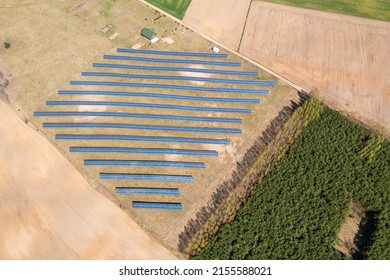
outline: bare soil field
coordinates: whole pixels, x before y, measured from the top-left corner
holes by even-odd
[[[320,93],[320,98],[333,107],[349,113],[369,123],[379,125],[390,131],[390,115],[388,110],[390,106],[390,23],[348,16],[284,6],[256,1],[253,1],[251,6],[239,51],[248,57],[271,69],[294,83],[308,89],[318,89]]]
[[[251,0],[216,0],[211,2],[207,0],[192,0],[183,20],[186,23],[194,27],[208,36],[227,46],[232,49],[237,50],[239,46],[247,15]]]
[[[92,188],[65,157],[41,135],[22,121],[4,102],[0,101],[0,114],[1,118],[0,127],[0,236],[0,259],[175,259],[176,257],[151,237],[117,206]]]

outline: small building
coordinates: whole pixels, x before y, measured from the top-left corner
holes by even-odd
[[[112,34],[109,38],[109,40],[115,40],[119,35],[119,33],[116,33]]]
[[[159,39],[156,35],[152,40],[151,38],[151,43],[153,43],[153,44],[159,41]]]
[[[141,32],[141,35],[150,40],[151,40],[154,34],[154,29],[152,28],[148,29],[150,28],[143,28]]]

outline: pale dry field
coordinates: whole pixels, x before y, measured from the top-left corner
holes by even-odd
[[[165,248],[156,240],[151,237],[117,206],[101,194],[91,188],[85,180],[67,159],[39,133],[26,124],[4,103],[0,100],[0,205],[0,259],[175,259],[176,257]]]
[[[251,2],[251,0],[216,0],[212,1],[204,0],[192,0],[183,20],[186,23],[194,27],[201,32],[230,48],[236,50],[238,49],[246,20],[246,16]]]
[[[162,17],[155,24],[154,21],[159,15],[136,0],[112,2],[112,0],[83,2],[78,0],[61,1],[31,0],[21,0],[5,2],[0,0],[0,70],[10,81],[8,92],[15,107],[23,111],[27,119],[31,119],[33,111],[49,97],[56,94],[58,89],[68,84],[70,79],[80,77],[80,72],[86,69],[95,60],[102,57],[106,52],[119,46],[130,47],[140,41],[144,45],[149,43],[145,40],[139,40],[142,27],[154,27],[159,38],[171,36],[176,26],[173,22]],[[11,43],[10,49],[6,50],[3,46],[3,40]],[[108,39],[114,33],[119,33],[118,38],[112,41]],[[108,25],[112,25],[111,29],[105,33],[101,31]]]
[[[284,6],[256,1],[252,1],[241,45],[239,51],[243,54],[278,73],[294,83],[306,89],[318,89],[322,100],[336,108],[345,111],[370,124],[379,124],[390,132],[390,38],[390,23],[348,16]]]

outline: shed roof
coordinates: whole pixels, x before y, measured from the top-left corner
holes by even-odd
[[[144,27],[141,32],[141,35],[145,37],[150,40],[151,40],[154,34],[154,29],[152,28],[149,29],[149,28]]]

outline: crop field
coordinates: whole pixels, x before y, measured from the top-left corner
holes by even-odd
[[[7,93],[12,105],[21,117],[45,135],[74,165],[93,187],[101,191],[118,205],[148,232],[173,251],[177,248],[178,236],[188,221],[221,181],[232,171],[237,161],[253,143],[258,134],[262,132],[283,107],[299,99],[296,90],[235,56],[202,58],[152,53],[124,53],[122,49],[132,49],[161,51],[211,53],[212,44],[191,31],[136,1],[106,1],[83,4],[76,1],[59,2],[55,5],[42,0],[32,4],[26,3],[0,6],[7,16],[0,18],[3,39],[12,43],[9,49],[0,48],[2,65],[0,70],[9,82]],[[133,208],[148,205],[140,202],[151,201],[168,203],[181,203],[182,208],[172,204],[177,211]],[[160,41],[154,44],[139,35],[142,27],[154,28]],[[159,189],[153,194],[142,192],[143,187]],[[131,194],[116,188],[137,188]],[[116,39],[108,39],[117,33]],[[171,189],[167,195],[164,189]],[[227,53],[221,48],[221,54]]]
[[[1,241],[0,254],[0,260],[41,259],[145,259],[172,259],[176,257],[148,234],[118,207],[100,193],[94,190],[71,163],[41,134],[21,120],[9,106],[0,100],[1,123],[0,127],[0,196],[2,201],[0,211],[0,237]]]
[[[183,20],[186,23],[194,27],[201,32],[222,43],[226,46],[235,50],[238,50],[246,20],[247,14],[252,0],[213,0],[211,4],[209,0],[193,0],[187,11]]]
[[[353,202],[358,201],[365,207],[372,220],[371,226],[364,236],[360,248],[360,259],[390,259],[390,245],[388,236],[390,236],[389,212],[390,208],[390,143],[377,133],[368,131],[332,110],[325,108],[319,119],[311,123],[300,135],[274,169],[260,181],[257,189],[231,223],[223,225],[196,259],[340,259],[347,258],[334,248],[338,238],[338,232],[348,216],[349,210]]]
[[[333,0],[329,1],[305,0],[262,0],[262,1],[305,8],[312,9],[329,12],[333,12],[338,13],[367,18],[385,21],[390,21],[390,2],[386,0]]]
[[[185,13],[191,2],[191,0],[145,0],[148,2],[158,7],[172,15],[182,20],[185,14]]]
[[[337,14],[299,8],[258,1],[252,1],[240,47],[239,52],[249,57],[309,91],[317,88],[321,100],[331,107],[346,112],[370,126],[387,129],[387,136],[390,132],[390,116],[387,109],[390,105],[389,84],[390,67],[388,67],[390,60],[390,27],[387,22],[377,21]],[[335,2],[333,1],[317,1],[321,2]]]

